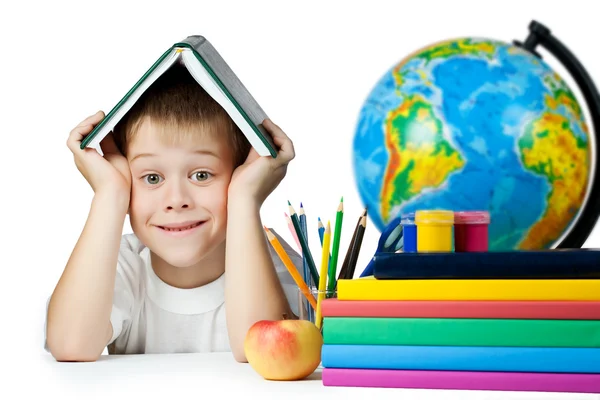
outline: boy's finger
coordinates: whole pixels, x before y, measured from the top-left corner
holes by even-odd
[[[274,138],[274,143],[280,148],[278,160],[279,158],[283,162],[288,162],[295,158],[295,152],[294,147],[292,141],[288,138],[276,137],[278,138]]]
[[[295,153],[293,143],[281,128],[269,119],[264,119],[263,124],[267,130],[270,132],[274,142],[280,149],[281,159],[279,156],[278,158],[285,162],[289,162],[291,160],[295,157]]]
[[[263,122],[263,126],[269,131],[274,138],[277,137],[287,137],[287,136],[283,130],[269,119],[265,119]]]
[[[79,126],[75,128],[71,131],[67,140],[67,145],[69,149],[73,152],[79,150],[80,143],[85,136],[93,129],[93,125],[89,124],[87,125]]]
[[[104,114],[101,110],[88,117],[81,122],[71,131],[67,140],[67,145],[69,149],[73,152],[78,150],[80,143],[85,136],[91,132],[96,124],[104,118]]]
[[[80,123],[77,127],[79,127],[87,125],[95,121],[101,121],[104,117],[105,116],[103,112],[101,110],[88,117]]]

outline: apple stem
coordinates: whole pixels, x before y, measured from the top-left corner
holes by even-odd
[[[284,313],[282,314],[283,320],[287,320],[288,318],[288,317],[287,313]]]

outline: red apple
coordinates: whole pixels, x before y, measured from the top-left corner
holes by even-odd
[[[244,349],[248,362],[257,373],[267,380],[287,381],[304,379],[316,370],[320,363],[323,339],[319,330],[312,322],[304,320],[292,320],[285,319],[276,321],[261,320],[257,322],[249,329],[245,338]]]

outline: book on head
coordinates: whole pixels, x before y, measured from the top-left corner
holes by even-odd
[[[161,56],[126,94],[118,103],[81,143],[81,149],[88,147],[96,147],[132,107],[145,91],[164,73],[177,62],[183,64],[194,78],[219,105],[224,109],[247,138],[250,143],[260,156],[269,156],[276,157],[277,151],[271,137],[262,124],[267,115],[212,45],[205,37],[198,35],[193,35],[175,44],[165,52]]]

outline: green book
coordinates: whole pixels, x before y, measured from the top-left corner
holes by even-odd
[[[600,347],[600,321],[592,320],[474,319],[433,318],[373,318],[351,317],[325,317],[323,321],[324,344],[377,345],[450,346],[492,346],[515,347]]]
[[[277,151],[271,137],[261,123],[268,117],[256,101],[208,40],[202,36],[194,35],[176,43],[166,51],[160,57],[95,128],[81,143],[81,148],[90,147],[98,147],[98,145],[131,108],[144,92],[166,71],[177,62],[184,65],[195,79],[206,91],[225,110],[247,138],[259,155],[276,157]]]

